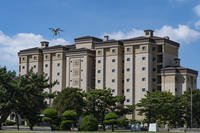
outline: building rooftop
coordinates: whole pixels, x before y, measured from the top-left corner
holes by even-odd
[[[180,66],[169,66],[171,67],[166,67],[161,69],[161,72],[185,72],[194,74],[198,75],[198,71],[188,68],[187,68]]]

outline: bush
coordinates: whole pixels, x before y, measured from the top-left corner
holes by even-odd
[[[48,108],[44,110],[43,113],[45,117],[51,118],[55,118],[57,115],[57,111],[56,110],[51,108]]]
[[[62,115],[62,121],[60,127],[62,130],[71,130],[72,123],[73,124],[75,124],[77,119],[77,113],[75,111],[71,110],[69,110],[65,111]]]
[[[71,126],[73,122],[74,124],[74,121],[68,120],[63,120],[61,123],[60,128],[63,130],[71,130]]]
[[[59,129],[58,128],[59,123],[58,120],[59,122],[57,115],[57,111],[56,110],[51,108],[48,108],[43,111],[44,116],[42,120],[45,122],[46,122],[51,126],[51,130]]]
[[[85,116],[81,122],[80,126],[80,130],[83,131],[97,131],[98,129],[98,123],[96,118],[92,115],[88,115],[86,116]]]
[[[128,125],[128,119],[126,117],[123,117],[119,118],[117,123],[118,123],[119,126],[123,127],[127,127]]]
[[[76,120],[77,116],[77,113],[75,111],[71,110],[69,110],[65,111],[62,115],[63,119],[70,120]]]
[[[107,114],[106,114],[104,118],[104,123],[108,125],[111,125],[112,127],[112,131],[114,131],[114,125],[117,124],[118,121],[117,120],[118,116],[115,114],[117,113],[111,112]]]

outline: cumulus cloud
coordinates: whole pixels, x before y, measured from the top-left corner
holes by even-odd
[[[1,30],[0,33],[0,66],[7,66],[12,69],[15,69],[16,71],[16,68],[9,67],[12,65],[16,67],[18,63],[17,51],[18,53],[19,51],[20,50],[35,47],[39,47],[40,45],[40,41],[44,41],[45,40],[50,42],[50,45],[66,45],[70,43],[61,38],[50,40],[46,39],[41,35],[30,33],[19,33],[13,36],[9,36],[4,33]]]
[[[196,13],[196,15],[200,16],[200,3],[198,6],[197,4],[194,8],[194,12]]]
[[[169,36],[171,40],[177,41],[183,43],[190,43],[199,39],[200,37],[200,32],[197,31],[193,29],[186,25],[178,25],[177,27],[167,26],[169,25],[165,25],[160,28],[161,29],[157,29],[153,30],[155,31],[154,35],[162,37]],[[104,35],[109,35],[111,39],[124,39],[131,38],[139,36],[143,36],[144,34],[143,30],[135,28],[128,32],[124,32],[120,31],[112,33],[104,33]]]
[[[108,36],[112,39],[126,39],[134,37],[143,35],[144,31],[143,33],[143,30],[133,28],[132,30],[126,33],[121,31],[110,33],[105,33],[102,35],[110,35]]]
[[[195,21],[195,27],[198,28],[200,27],[200,21],[199,19],[196,23]]]

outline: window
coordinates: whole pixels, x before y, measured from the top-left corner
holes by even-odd
[[[116,53],[116,49],[112,49],[112,53]]]
[[[83,71],[83,69],[80,70]]]
[[[57,85],[61,84],[59,83],[61,82],[57,82]]]
[[[130,68],[127,68],[127,71],[130,71]]]
[[[145,91],[147,90],[144,88],[142,88],[143,93]]]
[[[47,72],[46,74],[45,72],[45,76],[48,76]]]
[[[99,83],[101,83],[101,80],[96,81]]]
[[[37,58],[36,56],[33,57],[35,61]]]
[[[22,66],[22,69],[26,68],[24,67],[26,66]]]
[[[112,79],[113,84],[115,81],[115,79]]]
[[[146,70],[145,69],[145,67],[142,67],[142,71]]]
[[[125,80],[128,82],[131,80],[128,78]]]
[[[142,46],[142,50],[146,50],[146,47],[144,46]]]
[[[115,72],[115,69],[112,69],[112,72]]]
[[[101,63],[101,60],[98,60],[98,63]]]
[[[101,70],[98,70],[98,73],[101,73]]]
[[[45,67],[48,67],[48,64],[45,64]]]
[[[36,65],[32,66],[35,68],[36,68]]]
[[[127,61],[130,61],[130,58],[127,58]]]
[[[130,89],[126,89],[126,92],[130,92]]]
[[[114,88],[113,90],[112,88],[112,92],[115,92]]]
[[[57,75],[58,76],[61,74],[58,72]]]
[[[156,70],[156,68],[154,68],[151,70],[155,72]]]
[[[101,54],[102,53],[101,50],[98,50],[98,54]]]
[[[154,47],[152,49],[154,52],[156,48]]]
[[[22,60],[24,61],[25,59],[23,56]]]
[[[129,48],[126,49],[128,53],[129,52],[132,50]]]
[[[127,98],[126,102],[130,102],[129,98],[128,100]]]
[[[57,54],[57,58],[60,58],[60,54]]]
[[[147,79],[143,77],[142,80],[143,81],[145,81]]]
[[[60,65],[60,63],[57,63],[58,68]]]
[[[112,62],[115,62],[115,59],[112,59]]]
[[[145,60],[146,58],[147,57],[142,57],[142,60]]]
[[[48,56],[48,55],[46,55],[45,57],[47,60]]]
[[[154,78],[151,80],[154,82],[157,80]]]

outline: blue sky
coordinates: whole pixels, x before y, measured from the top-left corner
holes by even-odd
[[[117,39],[133,37],[143,35],[143,29],[154,29],[156,36],[168,36],[172,39],[181,43],[179,53],[182,65],[200,71],[200,58],[199,60],[200,52],[200,0],[19,0],[0,0],[0,66],[6,66],[12,70],[18,71],[18,67],[17,50],[37,46],[41,40],[47,40],[51,42],[51,45],[56,44],[68,44],[73,43],[73,38],[84,35],[90,35],[100,37],[106,34],[110,35],[110,38]],[[52,27],[61,27],[64,31],[59,38],[53,38],[48,28]],[[198,87],[200,87],[200,76],[198,79]]]

